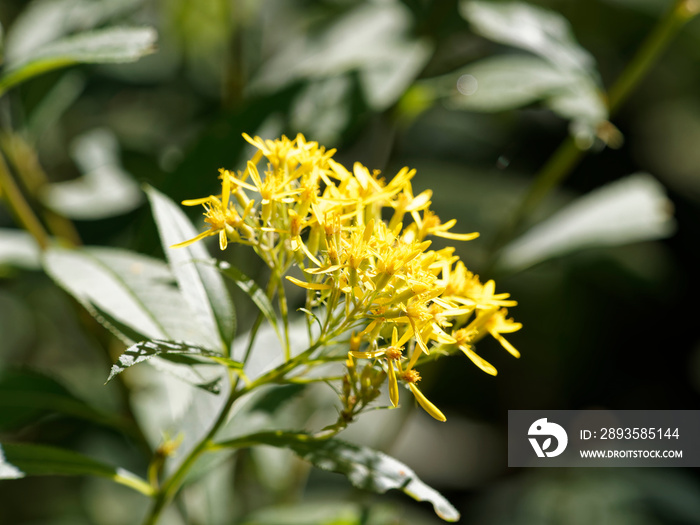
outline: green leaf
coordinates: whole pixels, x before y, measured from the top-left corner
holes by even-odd
[[[52,247],[45,252],[44,265],[47,273],[72,295],[101,322],[129,344],[148,339],[184,340],[209,348],[218,348],[216,339],[203,332],[191,314],[180,292],[173,284],[174,279],[167,266],[161,261],[128,251],[108,248],[86,248],[75,250]],[[119,330],[123,326],[129,327],[130,331]],[[109,322],[110,318],[116,320],[118,324]]]
[[[595,62],[592,56],[576,42],[569,23],[565,18],[556,12],[520,2],[490,2],[461,0],[460,11],[463,17],[468,20],[475,31],[488,39],[532,52],[544,58],[557,67],[564,70],[586,72],[595,75]]]
[[[119,160],[118,143],[113,133],[106,129],[98,129],[85,133],[73,141],[71,154],[84,176],[77,179],[50,184],[43,189],[41,197],[47,206],[67,217],[80,220],[92,220],[110,217],[126,213],[139,206],[143,199],[143,194],[131,175],[122,168]]]
[[[55,412],[118,428],[123,430],[126,423],[118,418],[103,414],[76,397],[65,387],[53,378],[35,371],[23,370],[3,370],[0,374],[0,430],[13,430],[37,420],[48,413]]]
[[[127,13],[136,7],[142,0],[33,0],[21,10],[9,29],[7,33],[6,46],[7,61],[15,61],[29,54],[36,49],[73,32],[91,29],[111,19]]]
[[[147,190],[163,247],[179,287],[202,329],[220,340],[219,346],[225,354],[229,354],[236,330],[236,321],[234,307],[222,277],[216,268],[214,261],[207,251],[203,243],[196,243],[182,248],[171,248],[171,246],[196,236],[198,233],[181,209],[168,198],[153,188]]]
[[[248,277],[234,266],[224,261],[219,261],[218,266],[219,270],[227,277],[231,280],[252,300],[272,326],[281,342],[282,338],[278,325],[277,318],[273,306],[264,291],[256,284],[254,280]]]
[[[157,356],[177,364],[193,365],[205,363],[218,364],[237,369],[242,369],[243,364],[224,357],[217,353],[188,343],[159,340],[152,340],[137,343],[126,350],[119,358],[118,362],[112,366],[107,382],[111,381],[114,377],[128,368]],[[220,393],[220,388],[217,380],[210,380],[209,382],[197,383],[197,386],[213,393]]]
[[[460,10],[476,32],[496,42],[513,46],[533,53],[541,58],[519,55],[490,58],[472,65],[461,72],[457,85],[458,90],[465,96],[456,96],[453,100],[461,108],[494,111],[516,107],[541,100],[557,114],[572,121],[571,132],[577,139],[581,147],[591,147],[600,126],[609,116],[594,58],[576,42],[567,20],[558,13],[524,3],[468,1],[462,0]]]
[[[533,227],[527,232],[507,245],[500,254],[498,260],[498,267],[510,271],[519,271],[551,258],[591,247],[619,245],[642,241],[660,239],[668,236],[676,229],[672,214],[672,204],[666,196],[664,189],[654,178],[647,174],[636,174],[597,189],[577,199],[556,213]]]
[[[6,228],[0,228],[0,267],[5,266],[15,267],[33,270],[37,270],[41,268],[41,254],[38,246],[33,238],[26,231]]]
[[[396,101],[415,79],[430,58],[431,46],[427,41],[407,38],[412,22],[410,12],[403,6],[397,3],[379,3],[361,4],[326,25],[323,30],[316,34],[306,31],[297,35],[264,65],[252,82],[251,89],[270,92],[301,79],[310,80],[329,78],[356,71],[370,106],[377,111],[385,109]]]
[[[289,448],[301,457],[319,468],[340,473],[346,476],[355,487],[384,494],[388,489],[399,489],[416,500],[430,502],[438,516],[444,520],[453,522],[459,520],[460,514],[439,492],[425,484],[408,466],[381,452],[333,438],[327,439],[318,439],[306,434],[296,434],[277,431],[259,433],[241,437],[230,441],[219,443],[215,446],[237,448],[258,445],[267,445],[277,447]]]
[[[120,468],[116,468],[91,458],[75,452],[43,445],[15,444],[4,443],[0,445],[0,479],[15,479],[27,476],[62,475],[88,475],[106,478],[148,495],[153,493],[152,487],[143,480],[132,473]]]
[[[49,43],[6,65],[6,69],[0,79],[0,95],[13,86],[31,78],[49,71],[80,63],[121,63],[132,62],[155,51],[156,32],[153,28],[143,27],[141,28],[111,28],[82,33]]]
[[[561,69],[538,57],[526,55],[507,55],[488,58],[474,63],[439,80],[443,92],[449,93],[451,105],[459,109],[490,112],[514,109],[536,102],[542,102],[559,115],[594,130],[598,124],[606,119],[608,115],[600,90],[591,77],[578,71]]]

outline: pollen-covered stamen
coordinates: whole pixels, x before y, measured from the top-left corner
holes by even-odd
[[[414,384],[421,380],[421,377],[417,370],[413,369],[408,369],[410,370],[406,370],[400,374],[400,378],[407,383]]]
[[[451,334],[455,340],[457,345],[461,346],[462,345],[469,345],[474,339],[477,333],[472,331],[465,329],[467,328],[463,328],[456,331]]]
[[[392,360],[399,360],[401,359],[403,355],[402,348],[393,346],[389,346],[391,347],[386,348],[385,353],[386,358]]]

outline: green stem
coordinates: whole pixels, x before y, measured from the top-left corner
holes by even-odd
[[[259,329],[265,317],[262,311],[260,311],[252,327],[247,347],[246,348],[242,362],[246,364],[249,358]],[[277,279],[274,272],[270,277],[266,291],[266,296],[270,302],[273,298],[277,289]]]
[[[271,370],[250,384],[236,391],[237,377],[230,376],[232,387],[230,395],[211,428],[207,434],[186,457],[172,476],[163,482],[160,489],[154,496],[153,506],[142,525],[155,525],[164,509],[170,502],[180,488],[186,474],[203,453],[213,450],[213,440],[216,434],[227,419],[230,411],[235,401],[252,390],[262,385],[277,382],[293,369],[304,364],[311,353],[324,343],[319,341],[294,358]]]
[[[215,435],[223,424],[226,422],[229,413],[235,401],[249,390],[245,388],[236,391],[233,387],[226,402],[220,412],[216,420],[207,434],[186,457],[172,476],[165,481],[161,486],[160,490],[155,494],[153,505],[149,513],[144,520],[143,525],[155,525],[164,509],[171,501],[179,489],[187,473],[201,455],[207,451]],[[235,385],[237,381],[231,377],[231,385]]]
[[[46,249],[49,244],[49,238],[44,228],[25,199],[14,180],[4,159],[4,157],[0,152],[0,192],[5,198],[18,221],[34,238],[42,250]]]
[[[700,2],[696,0],[678,0],[665,16],[656,26],[638,50],[635,56],[608,92],[608,105],[611,115],[615,112],[650,69],[656,63],[675,35],[681,30],[684,25],[700,12]]]
[[[632,91],[657,61],[672,39],[686,23],[700,12],[700,0],[677,0],[674,6],[659,22],[642,44],[636,54],[609,91],[608,100],[609,112],[611,116],[616,112]],[[492,247],[493,254],[508,242],[526,217],[530,215],[552,190],[564,180],[581,160],[585,154],[570,135],[559,147],[536,175],[533,183],[518,207],[497,235]]]
[[[48,177],[40,165],[38,157],[34,147],[23,138],[19,133],[8,132],[0,136],[0,143],[9,162],[12,166],[17,176],[30,198],[35,202],[39,202],[38,194],[50,183]],[[49,231],[69,246],[81,246],[82,242],[75,226],[69,219],[45,207],[41,211],[41,215]]]
[[[289,361],[291,358],[291,349],[289,331],[288,312],[288,308],[283,280],[280,278],[278,281],[278,299],[284,330],[284,351],[285,361]]]

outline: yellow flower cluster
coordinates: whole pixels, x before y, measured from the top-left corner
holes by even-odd
[[[178,246],[187,245],[209,235],[218,235],[222,251],[230,241],[252,246],[279,279],[283,276],[307,291],[306,311],[319,313],[322,328],[318,339],[329,340],[352,330],[347,367],[354,368],[353,359],[375,360],[387,374],[391,405],[399,405],[399,382],[408,386],[421,406],[435,418],[444,422],[445,416],[415,386],[421,378],[415,368],[422,358],[459,349],[484,372],[495,375],[497,370],[474,351],[473,344],[489,334],[516,358],[520,353],[501,335],[519,330],[522,325],[507,318],[507,308],[516,304],[506,293],[496,294],[493,280],[482,284],[477,276],[469,272],[451,247],[431,251],[431,235],[464,242],[478,237],[477,233],[460,234],[451,232],[456,220],[443,223],[430,209],[432,193],[429,189],[414,196],[411,181],[416,171],[404,168],[388,181],[357,162],[350,171],[332,159],[334,153],[299,135],[294,139],[264,140],[243,135],[258,150],[242,172],[221,169],[222,195],[187,201],[183,205],[204,205],[208,230]],[[293,265],[302,269],[304,278],[285,275]]]

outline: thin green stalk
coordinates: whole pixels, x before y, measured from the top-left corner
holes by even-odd
[[[277,382],[289,372],[298,366],[303,365],[310,354],[324,343],[319,341],[291,360],[266,373],[253,382],[236,391],[237,378],[232,375],[230,377],[232,388],[228,398],[211,428],[207,434],[186,457],[172,476],[163,482],[160,489],[154,496],[154,503],[149,513],[143,521],[143,525],[155,525],[163,511],[176,494],[189,470],[203,453],[214,450],[213,441],[216,434],[227,419],[230,411],[235,401],[252,390],[262,385]]]
[[[0,136],[0,141],[8,160],[13,167],[19,179],[30,198],[37,202],[39,192],[48,185],[49,179],[40,164],[36,151],[19,133],[8,132]],[[82,242],[73,222],[67,218],[42,206],[41,215],[49,231],[70,246],[80,246]]]
[[[677,0],[675,4],[658,23],[642,44],[636,54],[610,89],[608,96],[609,113],[611,117],[657,61],[672,39],[684,25],[700,12],[700,0]],[[511,239],[519,226],[527,216],[531,214],[551,191],[564,180],[581,160],[586,152],[580,149],[573,138],[569,135],[536,175],[533,183],[518,207],[497,235],[492,247],[493,254]]]
[[[656,63],[675,35],[680,32],[683,26],[693,18],[700,13],[700,0],[678,0],[663,19],[662,18],[641,46],[632,60],[608,92],[608,105],[611,115],[615,112],[650,69]]]
[[[0,193],[6,200],[20,225],[29,232],[36,241],[42,250],[46,249],[49,244],[49,238],[44,228],[25,199],[13,178],[5,161],[4,156],[0,152]]]
[[[283,280],[280,278],[278,281],[278,300],[283,323],[284,333],[284,349],[285,361],[289,361],[291,357],[291,351],[288,316],[288,308]]]
[[[262,311],[260,311],[252,327],[247,347],[246,348],[242,361],[245,365],[249,358],[259,329],[265,317]],[[266,291],[266,293],[268,300],[272,301],[273,298],[277,289],[277,279],[274,273],[270,277]]]
[[[179,489],[185,477],[189,470],[204,452],[206,452],[215,435],[221,427],[226,421],[231,408],[236,400],[249,390],[245,388],[236,391],[233,387],[226,402],[208,433],[195,447],[183,461],[171,477],[164,481],[159,491],[155,494],[153,506],[143,522],[143,525],[155,525],[158,521],[163,510],[171,501]],[[232,377],[230,377],[233,386],[237,381]]]

